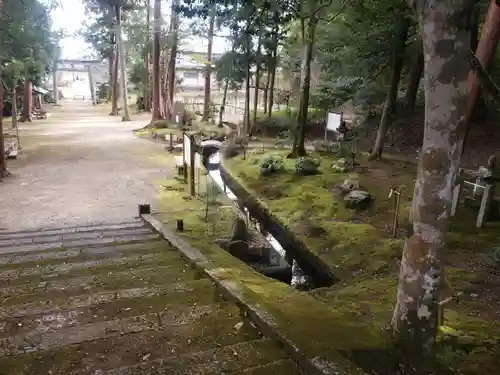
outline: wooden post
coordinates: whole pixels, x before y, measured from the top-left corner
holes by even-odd
[[[456,215],[456,211],[458,206],[460,190],[461,188],[461,184],[459,183],[457,183],[454,188],[453,193],[452,200],[452,204],[450,214],[451,218],[452,217]]]
[[[492,186],[491,184],[487,184],[484,188],[479,211],[477,218],[476,226],[477,228],[481,228],[484,224],[488,215],[490,210],[489,211],[492,195],[492,190],[493,192]]]

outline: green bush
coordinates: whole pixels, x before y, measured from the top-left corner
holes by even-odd
[[[268,175],[280,172],[284,170],[284,164],[283,166],[284,161],[282,157],[278,155],[275,155],[271,154],[269,155],[265,155],[261,161],[260,164],[260,172],[261,176]]]
[[[300,157],[296,162],[295,166],[296,172],[305,175],[317,174],[319,171],[320,161],[317,159],[310,157]]]

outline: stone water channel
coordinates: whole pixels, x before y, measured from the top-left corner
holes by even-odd
[[[266,231],[262,223],[259,222],[256,218],[252,217],[247,207],[242,204],[241,201],[227,185],[222,176],[220,169],[220,151],[216,151],[208,157],[206,162],[204,163],[209,175],[214,183],[220,190],[224,194],[238,206],[246,217],[256,222],[256,228],[265,238],[277,255],[287,262],[290,267],[291,264],[291,279],[290,283],[292,287],[301,290],[307,290],[319,286],[315,280],[314,275],[309,275],[305,273],[298,263],[273,235]]]

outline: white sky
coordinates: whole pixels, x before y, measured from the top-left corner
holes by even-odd
[[[84,42],[82,37],[70,35],[80,30],[85,19],[83,0],[60,0],[63,5],[52,12],[53,26],[55,30],[63,29],[71,36],[61,41],[62,57],[68,59],[81,57],[92,52],[92,48]],[[192,36],[191,41],[184,43],[183,48],[193,50],[206,52],[207,39]],[[213,53],[222,53],[226,51],[230,48],[229,43],[225,38],[215,38],[213,49]],[[168,4],[164,3],[164,8],[168,8]]]

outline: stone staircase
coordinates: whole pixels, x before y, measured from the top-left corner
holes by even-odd
[[[47,374],[139,375],[152,374],[181,375],[236,374],[247,375],[282,374],[291,375],[304,373],[287,356],[278,343],[264,337],[248,322],[243,322],[238,309],[230,303],[216,299],[217,293],[212,282],[187,265],[177,251],[140,221],[93,226],[18,232],[0,232],[0,375]]]

